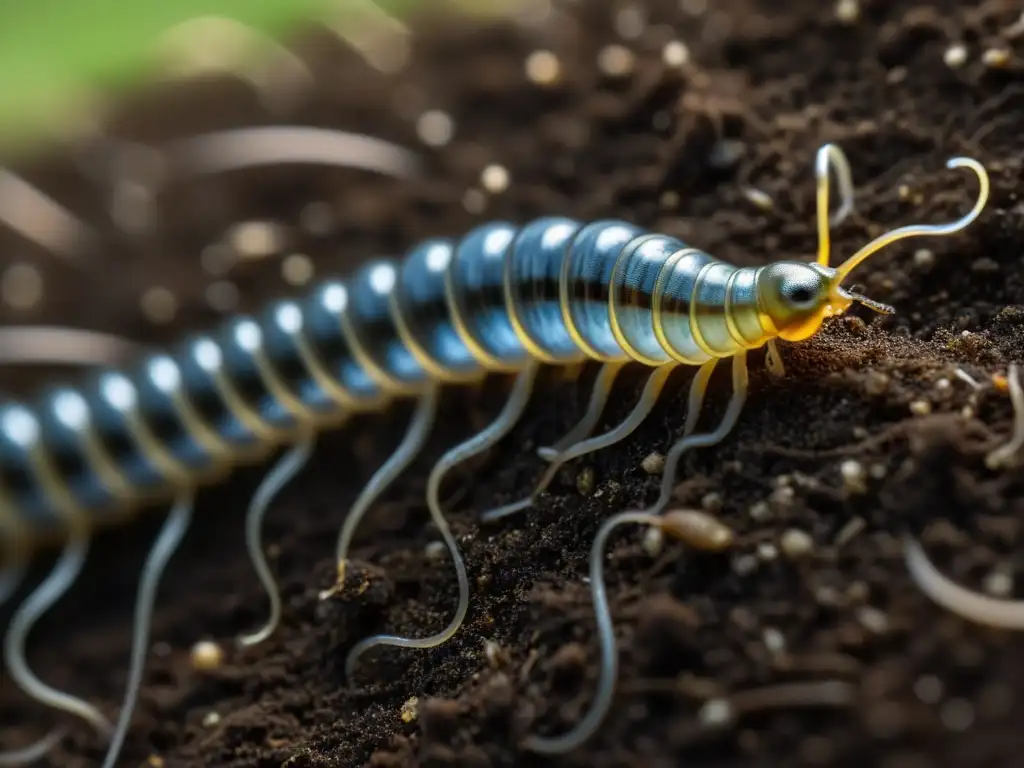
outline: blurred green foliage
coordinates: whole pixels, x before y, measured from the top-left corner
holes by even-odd
[[[329,16],[343,21],[347,10],[357,14],[366,1],[340,0],[0,0],[0,142],[29,137],[36,131],[48,131],[81,102],[82,94],[139,83],[154,66],[154,49],[162,34],[175,25],[202,16],[223,16],[277,37],[304,20]],[[377,6],[388,13],[402,15],[418,4],[440,4],[438,0],[373,0]],[[495,0],[479,0],[463,3],[468,8],[497,5]]]

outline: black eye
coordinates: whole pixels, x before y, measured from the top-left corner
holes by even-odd
[[[786,292],[789,299],[793,302],[799,304],[810,302],[814,297],[814,293],[809,287],[803,286],[797,286]]]

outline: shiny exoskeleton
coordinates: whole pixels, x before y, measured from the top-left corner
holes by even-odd
[[[173,351],[148,355],[129,370],[99,371],[78,387],[54,387],[31,405],[9,404],[0,407],[0,484],[3,536],[30,539],[58,534],[68,515],[84,513],[95,527],[145,503],[165,499],[184,486],[209,483],[233,465],[254,461],[302,432],[335,426],[351,413],[381,410],[392,398],[414,396],[432,382],[467,382],[494,372],[515,372],[531,359],[557,365],[589,358],[604,361],[633,360],[649,366],[677,363],[695,365],[757,347],[793,327],[803,305],[813,308],[830,285],[828,267],[789,261],[759,268],[736,268],[676,239],[613,220],[585,224],[566,218],[543,218],[520,227],[500,221],[480,226],[459,240],[435,239],[416,246],[401,260],[369,263],[347,281],[325,281],[303,299],[277,301],[256,317],[233,317],[212,334],[193,337]]]

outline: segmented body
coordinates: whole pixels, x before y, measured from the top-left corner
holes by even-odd
[[[70,515],[84,513],[92,527],[108,524],[147,502],[167,498],[182,487],[211,483],[233,465],[255,461],[306,431],[335,427],[352,413],[383,410],[393,398],[414,396],[432,384],[474,381],[494,372],[517,372],[531,359],[558,366],[583,360],[634,361],[650,366],[678,363],[696,365],[764,344],[774,333],[756,298],[759,268],[736,268],[672,238],[615,220],[584,224],[567,218],[543,218],[520,227],[500,221],[477,227],[460,240],[434,239],[414,247],[402,260],[368,263],[349,280],[324,282],[304,299],[277,301],[256,317],[233,317],[213,334],[193,337],[171,352],[150,354],[129,370],[98,372],[79,387],[57,387],[43,394],[34,405],[8,404],[0,408],[0,534],[22,551],[41,538],[59,535]]]

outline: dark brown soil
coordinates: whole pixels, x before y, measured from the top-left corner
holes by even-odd
[[[449,19],[417,24],[413,61],[399,76],[379,76],[323,33],[304,43],[318,80],[308,99],[283,118],[265,111],[244,84],[221,79],[145,95],[108,126],[108,135],[152,141],[214,128],[281,121],[357,129],[416,147],[414,117],[425,108],[445,109],[455,120],[455,140],[429,155],[426,179],[407,183],[331,169],[274,169],[186,184],[169,194],[162,230],[131,244],[109,223],[102,186],[62,155],[24,173],[102,231],[89,268],[78,272],[5,233],[2,247],[37,261],[47,273],[47,300],[31,318],[3,308],[3,322],[62,322],[160,342],[216,321],[196,254],[233,220],[269,217],[293,225],[309,201],[329,200],[337,215],[333,232],[293,243],[315,257],[319,274],[346,270],[374,253],[398,253],[425,235],[461,233],[483,219],[559,213],[584,218],[621,217],[686,239],[722,258],[746,265],[814,254],[812,157],[821,143],[835,140],[849,153],[857,184],[857,214],[833,235],[837,259],[894,225],[955,219],[972,203],[975,182],[942,167],[949,155],[968,154],[988,165],[994,184],[989,209],[967,232],[949,239],[899,245],[862,270],[868,293],[898,308],[895,318],[848,317],[805,345],[784,345],[787,379],[770,381],[756,356],[749,401],[737,430],[720,446],[685,458],[678,502],[715,507],[740,537],[727,554],[692,554],[672,545],[657,559],[646,554],[636,529],[616,537],[607,566],[624,667],[613,709],[600,733],[569,758],[543,761],[516,746],[528,732],[560,733],[577,721],[592,698],[597,652],[585,572],[591,537],[608,514],[653,500],[657,483],[639,464],[681,429],[687,373],[681,371],[656,413],[625,443],[573,465],[534,511],[489,529],[476,523],[477,512],[518,496],[541,471],[533,449],[558,437],[581,413],[592,371],[571,382],[549,377],[520,427],[490,455],[455,474],[446,493],[474,587],[469,619],[455,639],[430,653],[385,649],[365,659],[352,683],[343,674],[344,654],[358,639],[383,630],[420,637],[445,626],[454,607],[455,579],[446,559],[431,559],[423,493],[429,458],[480,428],[501,405],[501,381],[467,397],[454,391],[430,448],[376,509],[359,553],[369,587],[320,603],[317,593],[333,581],[332,542],[349,503],[400,438],[406,407],[325,436],[310,467],[275,503],[265,532],[287,601],[283,626],[272,640],[207,675],[191,670],[188,648],[202,637],[229,641],[263,621],[267,603],[244,552],[241,517],[264,468],[254,468],[201,496],[195,528],[164,578],[144,688],[123,765],[274,767],[587,765],[999,767],[1019,764],[1024,703],[1024,639],[967,624],[930,603],[905,574],[899,535],[915,530],[946,574],[977,589],[995,572],[1009,574],[1024,597],[1024,479],[984,468],[984,454],[1010,434],[1011,405],[990,379],[1024,357],[1024,271],[1018,233],[1024,231],[1022,42],[1013,38],[1019,3],[862,1],[859,22],[840,25],[829,3],[716,0],[699,16],[679,9],[701,3],[649,0],[628,6],[646,21],[639,38],[623,40],[614,22],[625,4],[593,0],[560,6],[545,23],[473,29]],[[131,602],[138,568],[160,521],[156,513],[98,538],[88,571],[32,637],[32,660],[41,676],[116,713],[126,676]],[[697,715],[704,700],[782,683],[845,680],[858,692],[847,707],[784,706],[778,688],[764,697],[775,705],[717,733],[702,732]],[[0,701],[1,743],[21,746],[45,731],[51,720],[4,687]],[[157,329],[138,314],[138,293],[148,284],[169,284],[181,300],[180,322]],[[282,290],[277,259],[268,259],[236,274],[245,309]],[[511,187],[471,214],[462,199],[492,161],[510,169]],[[69,768],[96,764],[104,744],[80,727],[47,764]],[[524,59],[538,47],[554,50],[563,64],[561,83],[544,89],[524,77]],[[617,41],[636,53],[635,70],[618,79],[599,74],[599,51]],[[622,382],[603,424],[618,422],[631,408],[642,379],[639,370]],[[793,527],[813,537],[814,552],[796,562],[778,551],[784,531]],[[839,466],[854,458],[870,470],[863,492],[844,490]],[[675,37],[689,45],[691,65],[680,71],[662,63],[662,47]],[[706,424],[722,411],[729,379],[715,380]],[[775,208],[761,211],[742,192],[746,184],[770,194]],[[958,70],[944,64],[946,48],[962,41],[968,58]],[[1005,68],[985,67],[983,51],[1009,49]],[[986,385],[977,392],[954,375],[958,367]],[[925,246],[935,252],[932,267],[911,256]],[[404,704],[416,697],[418,718],[402,718]],[[740,153],[722,162],[722,140]]]

